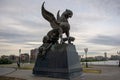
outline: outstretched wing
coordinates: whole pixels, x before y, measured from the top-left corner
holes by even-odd
[[[46,2],[43,2],[41,10],[42,14],[42,15],[50,24],[52,28],[56,28],[59,27],[59,24],[52,13],[48,11],[44,8],[44,3]]]

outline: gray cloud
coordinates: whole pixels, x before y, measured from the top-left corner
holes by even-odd
[[[106,13],[108,16],[110,14],[111,15],[115,14],[113,15],[119,15],[120,13],[120,0],[76,0],[80,2],[78,3],[81,3],[82,7],[83,6],[85,5],[85,9],[86,8],[90,9],[90,11],[99,12],[97,13],[101,12]],[[87,3],[87,4],[86,5],[86,3]],[[82,5],[82,4],[83,4],[84,5]]]
[[[96,2],[100,9],[101,8],[102,9],[109,14],[120,15],[120,0],[98,0],[100,1],[96,1]]]
[[[109,36],[103,35],[99,35],[89,40],[88,42],[96,44],[104,45],[113,46],[120,46],[120,37],[118,36]]]
[[[37,41],[41,41],[42,37],[40,37],[45,35],[37,34],[36,35],[34,34],[21,33],[13,32],[4,32],[6,31],[2,32],[0,30],[0,39],[4,39],[7,40],[8,43],[22,43],[23,44],[27,42],[32,42],[33,40],[33,42]],[[4,42],[4,41],[3,40],[3,42]],[[6,41],[5,40],[5,42],[6,42]]]
[[[7,48],[7,44],[10,45],[14,44],[15,45],[23,45],[20,47],[29,48],[33,48],[37,47],[35,45],[39,46],[38,45],[40,44],[28,43],[31,42],[37,42],[42,41],[42,37],[50,30],[52,29],[47,21],[43,19],[40,12],[40,8],[43,1],[44,0],[23,0],[25,1],[17,0],[0,0],[0,40],[4,40],[2,41],[0,41],[0,43],[6,43],[1,45],[0,46],[1,47],[3,46]],[[111,17],[112,21],[110,22],[115,22],[115,18],[114,18],[117,14],[118,18],[118,22],[119,21],[120,5],[119,6],[120,2],[119,0],[79,0],[79,2],[76,2],[72,0],[61,0],[61,2],[59,2],[55,0],[51,1],[49,0],[45,0],[46,2],[45,7],[54,14],[56,14],[57,10],[60,9],[61,11],[61,13],[67,8],[72,10],[74,14],[74,15],[70,20],[71,30],[70,30],[72,33],[77,32],[74,34],[81,33],[81,35],[75,36],[79,40],[81,40],[85,38],[84,42],[89,38],[87,37],[83,37],[87,35],[84,33],[89,33],[90,30],[94,30],[98,28],[97,27],[98,25],[102,27],[98,30],[100,31],[100,29],[103,31],[103,27],[105,32],[106,30],[106,25],[110,25],[109,19],[107,19]],[[103,32],[104,33],[101,32],[101,35],[96,37],[95,37],[87,42],[90,43],[92,43],[106,45],[119,46],[120,40],[120,39],[115,36],[111,37],[112,36],[106,36],[102,35],[102,34],[106,34]],[[86,46],[83,42],[82,47],[87,47],[87,44]],[[110,27],[112,27],[112,31],[115,27],[114,25]],[[108,32],[110,29],[107,28]],[[101,26],[101,24],[102,20],[103,22]],[[117,26],[118,28],[117,29],[119,29],[118,24]],[[114,30],[115,32],[116,30],[116,29]],[[103,21],[105,20],[106,22]],[[90,34],[89,37],[90,39]],[[25,45],[27,46],[22,46]]]

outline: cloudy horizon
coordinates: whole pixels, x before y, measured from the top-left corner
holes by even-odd
[[[119,28],[120,22],[120,0],[69,0],[63,0],[59,1],[55,0],[49,1],[51,0],[23,0],[25,1],[17,0],[0,0],[0,55],[8,55],[13,54],[18,55],[19,48],[20,50],[21,48],[23,53],[30,53],[30,50],[38,47],[42,44],[42,40],[43,36],[45,36],[48,31],[52,29],[47,21],[42,17],[40,9],[43,2],[45,1],[45,8],[56,16],[57,10],[58,12],[59,9],[61,14],[65,9],[69,9],[73,11],[73,17],[69,19],[70,27],[71,25],[70,35],[75,37],[76,39],[74,43],[80,56],[84,54],[84,48],[88,48],[89,49],[88,54],[90,56],[97,56],[101,55],[104,56],[104,53],[107,52],[109,57],[111,54],[116,55],[118,50],[120,51],[120,36],[119,38],[120,32],[120,26]]]

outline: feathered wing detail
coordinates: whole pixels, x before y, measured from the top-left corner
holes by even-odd
[[[59,12],[60,14],[60,9],[57,13],[57,19],[58,23],[60,20],[60,16]]]
[[[42,15],[50,24],[52,28],[56,28],[60,25],[59,24],[52,13],[48,11],[44,8],[44,3],[46,2],[43,2],[41,10],[42,14]]]

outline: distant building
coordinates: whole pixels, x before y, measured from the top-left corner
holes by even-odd
[[[8,55],[2,55],[1,58],[8,59],[13,62],[19,61],[18,60],[19,57],[15,55],[11,55],[7,56]]]
[[[94,60],[96,58],[92,57],[87,57],[88,60]]]
[[[9,56],[5,55],[2,55],[1,58],[5,58],[4,59],[6,58],[9,59]]]
[[[98,61],[104,60],[104,57],[102,56],[95,56],[95,60],[100,60]]]
[[[107,60],[108,60],[107,53],[105,51],[104,55],[104,59]]]
[[[118,60],[119,58],[119,56],[117,55],[111,55],[110,59],[113,60]]]
[[[35,61],[37,58],[38,52],[38,48],[34,48],[36,49],[32,49],[30,52],[30,60],[31,62],[35,62]]]
[[[19,57],[15,55],[10,55],[9,57],[9,61],[10,60],[13,62],[17,62]]]
[[[20,54],[20,61],[24,63],[25,62],[29,62],[29,54],[27,53],[23,53],[25,54]]]

